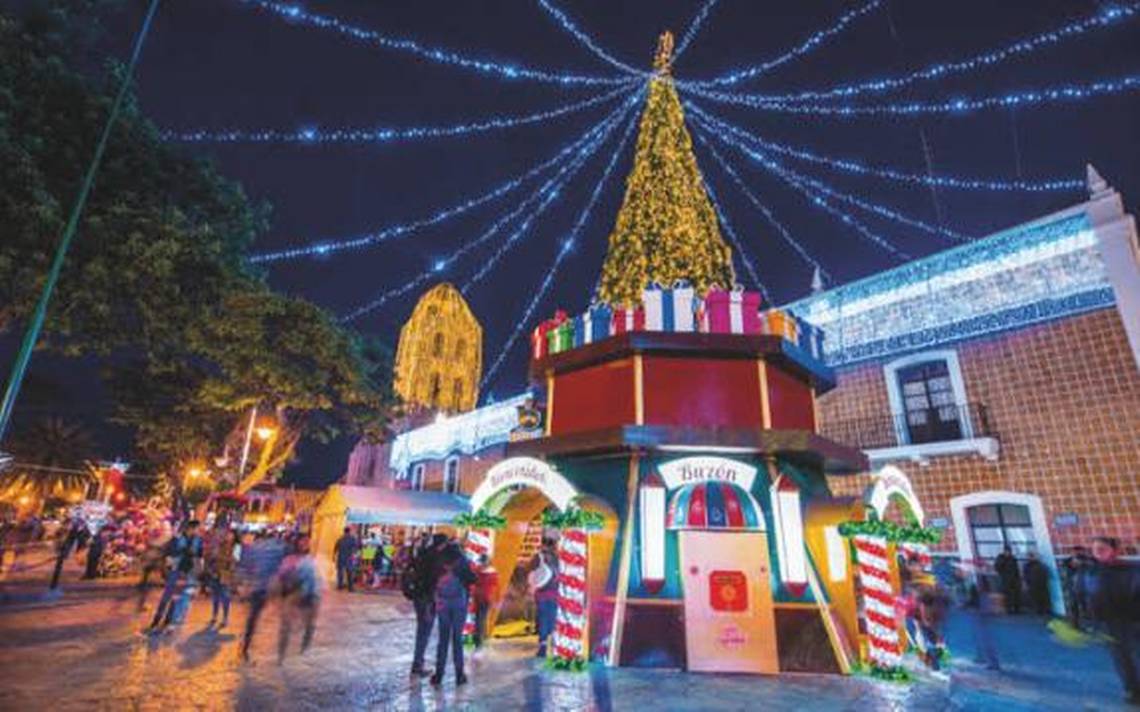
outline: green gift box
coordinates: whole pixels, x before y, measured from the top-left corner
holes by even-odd
[[[548,353],[552,354],[571,349],[573,344],[573,326],[571,321],[566,321],[549,330],[546,335],[548,342]]]

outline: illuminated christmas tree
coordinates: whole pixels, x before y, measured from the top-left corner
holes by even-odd
[[[680,279],[688,280],[702,294],[713,284],[729,289],[734,283],[731,250],[721,237],[716,215],[703,184],[670,70],[674,38],[667,31],[660,38],[646,105],[641,120],[633,169],[628,178],[624,200],[611,235],[599,289],[599,298],[612,304],[630,305],[639,301],[644,287],[651,281],[668,287]]]

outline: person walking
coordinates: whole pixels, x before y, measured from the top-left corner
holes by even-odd
[[[463,630],[468,608],[468,588],[477,580],[457,542],[449,541],[439,553],[434,591],[435,610],[439,626],[435,671],[430,680],[432,686],[441,684],[450,647],[452,653],[456,686],[462,685],[468,682],[464,672]]]
[[[975,647],[975,662],[985,666],[988,670],[1000,671],[1000,662],[993,634],[994,621],[1001,608],[1001,595],[997,593],[994,578],[985,568],[985,561],[976,560],[977,567],[967,601],[967,606],[976,609],[973,618],[973,627]]]
[[[99,576],[99,566],[105,550],[107,535],[106,527],[101,527],[93,536],[87,551],[86,557],[85,570],[81,578],[85,580],[92,580]]]
[[[554,628],[557,612],[557,581],[558,562],[555,547],[557,542],[551,537],[544,537],[541,548],[532,560],[529,568],[528,583],[533,593],[536,611],[536,622],[539,646],[535,657],[545,657],[547,653],[547,641]]]
[[[497,571],[491,564],[489,558],[486,554],[482,554],[479,559],[479,567],[476,573],[476,581],[473,592],[475,604],[475,627],[473,639],[475,650],[481,650],[484,640],[488,637],[487,622],[488,614],[491,607],[498,598],[499,592],[499,576]]]
[[[270,588],[274,581],[285,555],[285,547],[282,541],[274,537],[262,536],[243,548],[239,568],[244,584],[249,587],[249,607],[240,652],[243,661],[249,661],[249,649],[256,631],[257,623],[268,600]]]
[[[1097,537],[1093,542],[1092,553],[1095,563],[1086,574],[1086,585],[1088,610],[1092,618],[1102,624],[1109,637],[1109,649],[1124,689],[1126,703],[1140,707],[1140,679],[1136,658],[1140,636],[1137,629],[1140,624],[1140,569],[1119,560],[1119,541],[1111,537]]]
[[[353,592],[354,561],[360,543],[352,533],[351,527],[346,526],[342,536],[336,542],[334,547],[336,560],[337,582],[337,590],[347,589],[349,593]]]
[[[1024,567],[1024,578],[1029,601],[1037,615],[1044,616],[1049,616],[1052,608],[1049,590],[1050,578],[1050,571],[1035,553],[1030,553]]]
[[[278,577],[282,598],[278,647],[278,663],[283,664],[295,619],[300,617],[303,633],[300,651],[302,655],[310,647],[314,633],[320,597],[320,582],[316,562],[311,553],[309,536],[301,533],[293,543],[294,551],[283,560]]]
[[[199,522],[195,520],[189,520],[183,526],[179,535],[171,539],[167,546],[166,555],[169,568],[162,595],[149,628],[152,633],[162,630],[171,619],[173,615],[172,605],[175,594],[181,592],[181,588],[189,588],[193,586],[195,577],[200,569],[203,551],[201,538],[198,534]]]
[[[1010,546],[1005,546],[1002,553],[995,558],[993,566],[1000,580],[1002,594],[1005,600],[1006,613],[1019,614],[1021,609],[1021,575],[1017,560],[1013,555]]]
[[[227,627],[231,604],[234,574],[239,556],[240,548],[234,531],[225,530],[211,548],[206,566],[209,581],[212,604],[212,613],[209,626],[213,627],[217,623],[219,611],[222,615],[219,630]]]

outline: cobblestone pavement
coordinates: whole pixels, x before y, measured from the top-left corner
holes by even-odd
[[[449,676],[440,690],[408,678],[413,632],[410,607],[397,594],[326,593],[314,646],[303,657],[293,651],[281,666],[275,660],[278,611],[267,610],[249,665],[237,660],[236,643],[246,608],[237,603],[230,628],[219,633],[207,628],[209,601],[198,599],[186,624],[175,634],[152,639],[138,634],[148,617],[138,611],[134,592],[122,582],[68,583],[61,598],[45,602],[29,587],[8,581],[0,585],[6,596],[0,610],[0,710],[60,709],[265,710],[348,709],[435,710],[676,710],[966,710],[1115,709],[1121,695],[1107,655],[1100,648],[1070,649],[1053,644],[1039,622],[1023,619],[1003,621],[998,636],[1006,672],[993,673],[956,659],[948,682],[925,676],[913,685],[883,683],[856,677],[805,675],[766,677],[680,673],[675,671],[596,668],[585,674],[548,672],[531,656],[534,644],[500,639],[469,665],[470,685],[456,689]],[[950,648],[964,654],[972,651],[968,627],[951,629]],[[152,590],[150,604],[157,603],[158,592]]]

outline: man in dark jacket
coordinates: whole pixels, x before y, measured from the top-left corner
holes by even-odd
[[[165,553],[170,565],[162,595],[150,626],[149,630],[156,633],[172,621],[174,595],[180,591],[181,587],[193,585],[200,570],[203,552],[202,540],[198,533],[199,522],[191,519],[183,525],[181,533],[169,542]]]
[[[351,527],[346,526],[342,537],[337,540],[335,547],[337,578],[337,590],[346,588],[350,593],[353,591],[354,561],[359,545],[357,538],[352,534]]]
[[[1049,590],[1050,580],[1050,571],[1035,553],[1030,553],[1024,567],[1024,577],[1029,600],[1036,613],[1041,616],[1048,616],[1051,612],[1051,599]]]
[[[1118,559],[1119,543],[1112,537],[1098,537],[1094,541],[1091,551],[1096,564],[1086,574],[1086,586],[1088,610],[1092,617],[1103,624],[1110,638],[1109,648],[1126,693],[1126,701],[1132,705],[1140,705],[1140,679],[1135,658],[1139,637],[1137,627],[1140,622],[1140,570]]]
[[[993,566],[999,578],[1004,599],[1006,611],[1015,614],[1020,613],[1021,603],[1021,576],[1017,560],[1013,555],[1010,547],[1006,546],[1001,554],[995,558]]]
[[[408,590],[415,609],[416,621],[416,629],[414,655],[410,674],[414,677],[429,674],[423,667],[427,644],[435,622],[436,614],[434,595],[439,557],[447,542],[447,537],[443,534],[437,534],[432,537],[430,544],[422,547],[414,554],[411,564],[412,569],[407,575],[413,578],[413,584]]]

